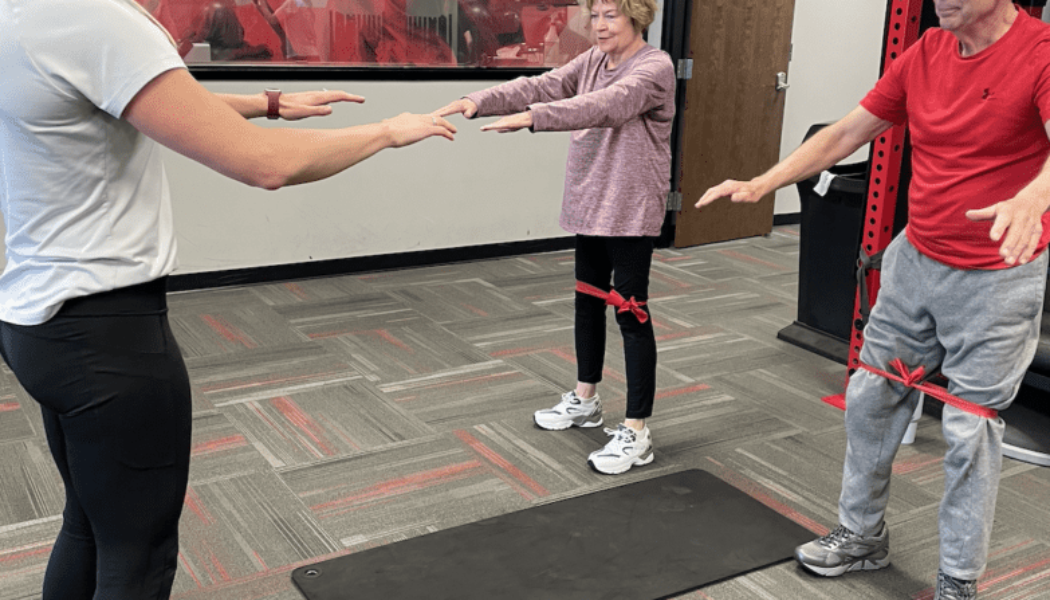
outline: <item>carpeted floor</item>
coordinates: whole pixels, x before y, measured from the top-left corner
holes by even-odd
[[[653,266],[651,306],[659,344],[658,396],[651,425],[657,450],[655,463],[619,477],[598,476],[585,465],[585,457],[607,439],[600,429],[545,432],[532,426],[531,412],[554,404],[575,378],[572,327],[573,254],[561,252],[454,265],[171,295],[171,321],[188,362],[194,391],[194,447],[174,597],[183,600],[298,600],[288,574],[299,565],[686,468],[706,469],[819,535],[834,525],[845,443],[841,413],[819,399],[842,390],[844,367],[777,340],[775,332],[792,322],[796,311],[798,227],[787,225],[764,237],[681,250],[658,250]],[[936,514],[943,485],[939,421],[924,417],[916,443],[900,449],[889,511],[893,565],[887,570],[827,580],[813,577],[786,563],[683,595],[683,599],[930,599],[937,566]],[[60,523],[62,486],[47,452],[36,407],[4,366],[0,378],[0,600],[37,598],[50,546]],[[1006,460],[989,568],[981,583],[982,599],[1050,598],[1050,470]],[[623,356],[612,317],[603,394],[607,425],[617,423],[625,409]]]

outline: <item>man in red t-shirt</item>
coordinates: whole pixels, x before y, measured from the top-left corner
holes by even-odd
[[[708,190],[696,204],[698,208],[725,196],[736,202],[755,202],[770,192],[830,168],[894,124],[908,123],[913,147],[908,226],[885,250],[880,293],[866,329],[860,362],[883,372],[897,358],[910,369],[940,370],[949,380],[948,392],[963,401],[945,404],[941,425],[949,447],[944,459],[945,491],[939,512],[940,562],[936,600],[977,598],[976,580],[985,569],[999,479],[1004,424],[993,412],[1010,406],[1036,349],[1046,281],[1050,217],[1050,27],[1016,8],[1009,0],[934,0],[940,24],[893,63],[874,88],[848,116],[821,131],[768,172],[747,182],[727,181]],[[796,559],[808,570],[827,576],[889,565],[889,533],[884,520],[893,460],[918,400],[919,392],[864,368],[852,375],[847,390],[846,430],[848,439],[839,509],[840,525],[827,535],[796,549]]]

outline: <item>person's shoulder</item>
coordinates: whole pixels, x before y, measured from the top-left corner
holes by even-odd
[[[1042,19],[1034,17],[1023,11],[1018,11],[1018,18],[1022,19],[1022,25],[1026,28],[1029,35],[1037,37],[1046,37],[1050,36],[1050,23],[1044,22]]]
[[[647,44],[639,50],[639,60],[669,68],[674,68],[673,61],[669,54],[665,51]]]
[[[123,32],[140,17],[134,13],[134,9],[123,3],[130,0],[33,0],[21,3],[18,19],[19,33],[23,40],[36,50],[51,52],[80,52],[85,46]],[[63,36],[60,44],[55,43],[57,34]]]
[[[675,68],[674,63],[669,54],[662,50],[647,44],[638,51],[634,64],[634,69],[650,71],[657,75],[668,76],[675,77]]]
[[[129,15],[134,14],[132,7],[125,3],[132,0],[34,0],[25,4],[27,4],[37,11],[65,19],[77,18],[85,14],[92,14],[100,16],[119,15]],[[98,18],[88,22],[98,22]]]
[[[1050,23],[1043,22],[1041,19],[1026,16],[1026,21],[1025,21],[1027,37],[1026,43],[1046,46],[1050,41]]]
[[[1022,26],[1024,27],[1023,36],[1019,36],[1018,43],[1018,48],[1023,48],[1024,60],[1029,64],[1045,67],[1050,60],[1050,24],[1046,23],[1041,20],[1030,16],[1022,12],[1018,17],[1024,19]]]

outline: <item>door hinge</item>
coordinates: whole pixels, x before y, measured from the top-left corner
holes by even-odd
[[[673,191],[668,193],[666,207],[666,211],[673,211],[677,212],[682,210],[682,204],[683,196],[681,192]]]
[[[690,80],[692,77],[693,63],[693,59],[679,59],[677,65],[677,74],[676,72],[677,79],[684,80]]]

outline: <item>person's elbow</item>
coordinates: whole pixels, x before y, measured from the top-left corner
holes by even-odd
[[[272,191],[280,189],[292,183],[296,174],[296,167],[286,154],[269,144],[261,144],[245,150],[239,159],[226,164],[216,170],[231,178],[249,186]]]
[[[293,178],[292,174],[284,172],[278,169],[260,169],[254,173],[249,185],[270,191],[278,190],[292,183]]]
[[[278,167],[261,164],[257,164],[233,171],[225,171],[224,175],[251,187],[259,188],[269,191],[274,191],[289,185],[292,181],[292,176]]]

